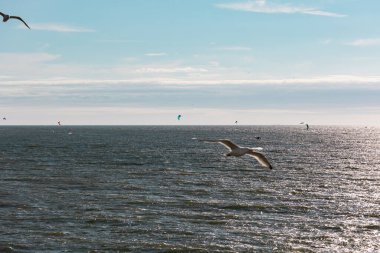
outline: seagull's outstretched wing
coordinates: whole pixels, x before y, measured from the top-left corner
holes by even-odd
[[[229,150],[235,149],[240,147],[238,146],[229,140],[222,139],[216,140],[212,140],[205,139],[201,140],[201,141],[213,143],[219,143],[223,145],[229,149],[231,149]]]
[[[5,15],[5,14],[1,12],[0,11],[0,14],[4,19]]]
[[[20,17],[16,16],[10,16],[10,18],[17,19],[24,23],[26,27],[27,26],[30,30],[30,28],[26,22]]]
[[[267,159],[264,155],[258,152],[256,152],[252,150],[250,150],[247,154],[252,156],[262,165],[270,169],[274,169],[273,168]]]

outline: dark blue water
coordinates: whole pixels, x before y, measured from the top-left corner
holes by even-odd
[[[286,127],[265,126],[191,127],[132,126],[131,127],[0,127],[0,252],[290,252],[380,252],[380,128],[333,127],[313,127],[308,132],[302,126]],[[225,157],[226,149],[221,145],[195,141],[192,137],[205,138],[228,138],[243,146],[264,147],[263,152],[274,166],[273,170],[264,169],[251,157]],[[254,136],[261,136],[261,140],[256,140]]]

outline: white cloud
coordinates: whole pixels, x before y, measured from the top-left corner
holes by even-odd
[[[1,57],[0,65],[1,75],[6,76],[12,76],[14,81],[20,80],[29,80],[54,79],[64,77],[77,78],[90,76],[99,78],[103,75],[108,74],[101,71],[109,71],[99,67],[89,65],[72,63],[63,63],[61,59],[64,58],[60,55],[47,53],[0,53],[0,59]]]
[[[6,63],[4,65],[12,63],[16,63],[19,65],[30,64],[39,62],[43,62],[52,61],[57,59],[61,57],[60,55],[45,53],[0,53],[0,57],[2,60],[0,63],[2,62]]]
[[[288,86],[297,85],[326,86],[331,87],[332,84],[339,85],[355,85],[360,84],[365,85],[380,84],[380,76],[362,76],[340,75],[331,75],[327,76],[298,78],[272,79],[201,79],[167,78],[163,77],[141,78],[119,79],[82,79],[60,78],[39,79],[33,80],[0,80],[0,85],[4,86],[25,85],[75,85],[79,84],[88,85],[128,84],[133,85],[141,84],[158,85],[183,86],[196,86],[219,85],[281,85]],[[157,69],[153,71],[173,71],[175,70]],[[173,72],[164,72],[168,74]]]
[[[221,63],[215,60],[205,63],[205,65],[186,65],[178,62],[154,65],[152,64],[143,64],[133,61],[125,61],[118,65],[109,67],[80,64],[65,63],[58,61],[61,57],[60,55],[44,53],[0,53],[0,67],[1,71],[0,82],[0,89],[6,86],[21,85],[74,85],[81,84],[85,85],[120,84],[132,85],[137,84],[160,85],[165,85],[181,87],[197,87],[211,85],[277,85],[290,86],[294,85],[307,86],[334,87],[338,86],[359,85],[366,87],[372,86],[380,84],[380,75],[336,75],[312,76],[312,75],[290,78],[275,76],[258,77],[235,68],[227,68],[222,66]]]
[[[244,2],[236,3],[238,2],[232,3],[228,3],[216,4],[216,7],[224,9],[227,9],[243,11],[261,13],[273,14],[275,13],[290,14],[294,14],[298,13],[302,14],[322,16],[335,17],[342,17],[346,16],[341,14],[320,10],[315,8],[303,6],[295,6],[288,4],[273,4],[269,3],[265,0],[255,0],[257,1]]]
[[[28,77],[33,79],[41,75],[41,71],[47,71],[46,66],[53,61],[58,59],[62,56],[53,54],[45,53],[0,53],[0,58],[2,59],[0,62],[0,68],[3,75],[17,77],[21,79]]]
[[[66,24],[48,23],[33,23],[35,24],[30,24],[30,27],[34,30],[52,31],[55,32],[79,32],[77,33],[84,32],[95,32],[95,30],[81,27],[65,25]]]
[[[348,45],[355,46],[371,46],[380,45],[380,38],[371,38],[367,39],[358,39],[347,43]]]
[[[166,56],[167,54],[163,52],[160,52],[156,53],[146,53],[145,56],[153,57],[162,56]]]

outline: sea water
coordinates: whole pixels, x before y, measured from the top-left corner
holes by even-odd
[[[380,128],[313,126],[308,130],[300,126],[74,126],[0,127],[0,252],[380,252]],[[274,166],[273,170],[265,169],[252,157],[225,157],[226,148],[218,144],[201,142],[192,138],[229,139],[242,146],[263,148],[262,152]]]

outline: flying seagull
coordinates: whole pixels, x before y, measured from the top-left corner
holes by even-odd
[[[256,150],[262,150],[262,148],[251,148],[241,147],[233,143],[232,141],[224,139],[213,140],[209,140],[205,139],[203,140],[199,140],[202,141],[212,143],[219,143],[223,145],[228,148],[231,151],[225,155],[228,156],[232,156],[239,157],[245,155],[245,154],[253,156],[260,164],[270,169],[272,169],[273,168],[267,159],[264,155],[260,153],[255,151]]]
[[[178,115],[177,118],[179,121],[181,119],[182,115]]]
[[[24,23],[26,27],[27,26],[30,30],[30,27],[28,25],[21,17],[17,16],[12,16],[5,14],[1,12],[0,13],[0,14],[3,18],[3,22],[7,22],[10,19],[17,19]]]

